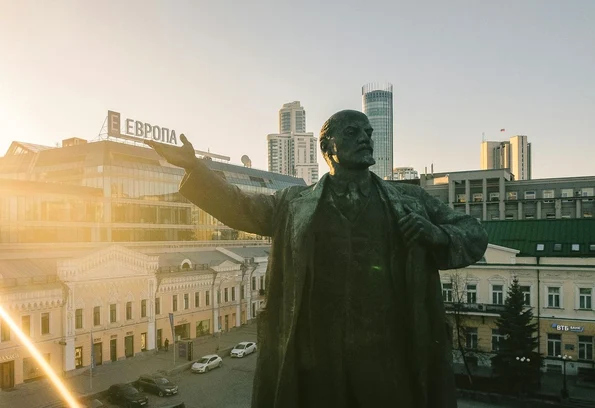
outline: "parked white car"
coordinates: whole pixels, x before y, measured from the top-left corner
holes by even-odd
[[[220,368],[222,365],[222,358],[217,355],[208,355],[204,356],[195,362],[191,367],[191,371],[194,373],[205,373],[215,368]]]
[[[245,356],[255,352],[257,348],[256,343],[252,342],[241,342],[235,346],[230,353],[231,357],[236,357],[241,358]]]

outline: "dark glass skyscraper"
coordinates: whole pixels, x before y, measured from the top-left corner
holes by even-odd
[[[374,146],[374,158],[377,162],[370,169],[381,178],[392,179],[393,161],[393,86],[389,83],[383,84],[372,83],[362,86],[362,106],[363,112],[367,115],[374,130],[373,134]]]

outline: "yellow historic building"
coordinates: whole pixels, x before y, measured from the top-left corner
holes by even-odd
[[[442,291],[456,349],[460,340],[473,365],[479,369],[490,367],[490,359],[497,349],[501,337],[496,325],[499,314],[503,309],[509,286],[516,276],[524,293],[526,308],[531,308],[538,328],[539,347],[537,351],[545,357],[544,370],[561,372],[564,362],[562,357],[566,356],[567,374],[579,374],[595,368],[594,352],[595,342],[595,220],[589,219],[574,220],[499,221],[484,222],[491,241],[502,245],[490,244],[482,261],[467,268],[441,272]],[[454,350],[455,360],[461,363],[460,352]],[[457,335],[457,325],[462,328]]]
[[[54,369],[61,374],[68,375],[89,367],[92,359],[98,365],[131,357],[163,345],[166,339],[172,344],[172,330],[177,341],[184,341],[230,329],[245,323],[255,317],[264,302],[265,274],[268,259],[265,246],[228,248],[194,247],[181,245],[131,248],[120,245],[111,245],[96,249],[40,249],[23,254],[13,250],[0,256],[0,305],[31,340]],[[0,324],[0,388],[7,388],[42,375],[41,369],[5,322]]]

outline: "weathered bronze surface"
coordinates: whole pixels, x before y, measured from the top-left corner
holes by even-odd
[[[245,193],[209,170],[202,160],[195,157],[194,148],[182,134],[183,147],[146,142],[170,163],[187,169],[179,191],[192,202],[232,228],[274,238],[267,273],[267,307],[258,317],[259,352],[252,396],[252,408],[353,407],[375,407],[446,408],[456,407],[451,351],[443,304],[438,270],[462,268],[479,261],[487,248],[487,233],[476,219],[453,210],[415,185],[383,181],[368,170],[374,162],[372,128],[366,116],[359,111],[342,111],[333,115],[321,129],[320,148],[331,170],[316,185],[290,187],[270,195]]]

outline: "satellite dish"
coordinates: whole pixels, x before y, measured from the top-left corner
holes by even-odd
[[[251,168],[251,162],[250,158],[246,155],[243,155],[241,158],[241,162],[243,163],[245,167],[250,168]]]

